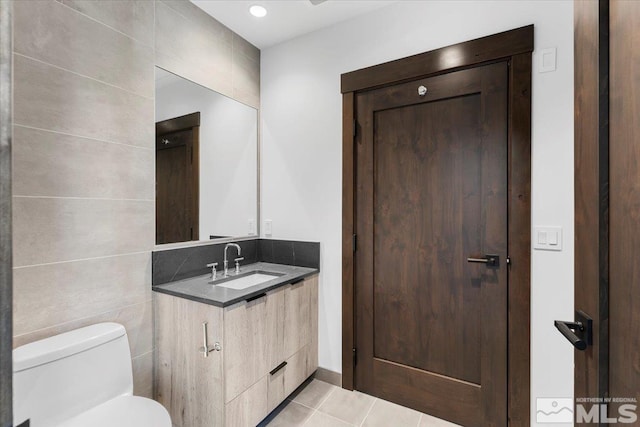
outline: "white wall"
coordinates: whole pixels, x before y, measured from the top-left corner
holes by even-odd
[[[402,1],[369,14],[264,50],[261,63],[262,169],[262,218],[273,220],[273,238],[321,241],[320,312],[320,366],[341,372],[341,107],[340,75],[349,71],[530,24],[535,24],[535,42],[533,84],[533,132],[532,221],[538,225],[558,225],[564,227],[564,252],[532,252],[532,342],[531,347],[532,417],[535,421],[535,397],[568,397],[573,395],[573,350],[553,327],[553,319],[572,319],[573,306],[573,1],[536,1]],[[558,52],[557,71],[542,74],[537,72],[539,49],[556,47]]]
[[[249,234],[249,221],[255,222],[257,217],[257,110],[202,86],[173,75],[170,81],[163,80],[156,85],[156,122],[196,112],[201,112],[200,140],[200,240],[208,240],[210,235],[225,236],[245,236]]]

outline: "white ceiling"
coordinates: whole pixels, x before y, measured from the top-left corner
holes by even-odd
[[[259,48],[265,48],[316,30],[334,25],[339,22],[361,15],[398,1],[394,0],[330,0],[315,6],[308,0],[255,0],[251,1],[239,0],[190,0],[197,6]],[[256,4],[264,6],[268,12],[267,17],[257,18],[249,14],[249,6]]]

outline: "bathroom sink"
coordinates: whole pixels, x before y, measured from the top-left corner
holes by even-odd
[[[283,275],[280,273],[276,273],[260,271],[255,271],[240,276],[227,278],[212,282],[209,282],[216,286],[228,288],[228,289],[241,290],[267,282]]]

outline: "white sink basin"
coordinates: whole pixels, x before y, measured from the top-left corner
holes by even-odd
[[[281,274],[276,274],[261,272],[257,272],[249,275],[238,277],[239,278],[228,279],[219,283],[213,283],[215,286],[229,288],[229,289],[240,290],[244,289],[261,284],[274,279],[275,278],[281,276]]]

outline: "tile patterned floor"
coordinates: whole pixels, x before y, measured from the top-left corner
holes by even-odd
[[[352,392],[315,379],[304,385],[290,396],[288,400],[269,416],[259,427],[295,427],[299,426],[314,427],[456,427],[457,425],[359,392]]]

